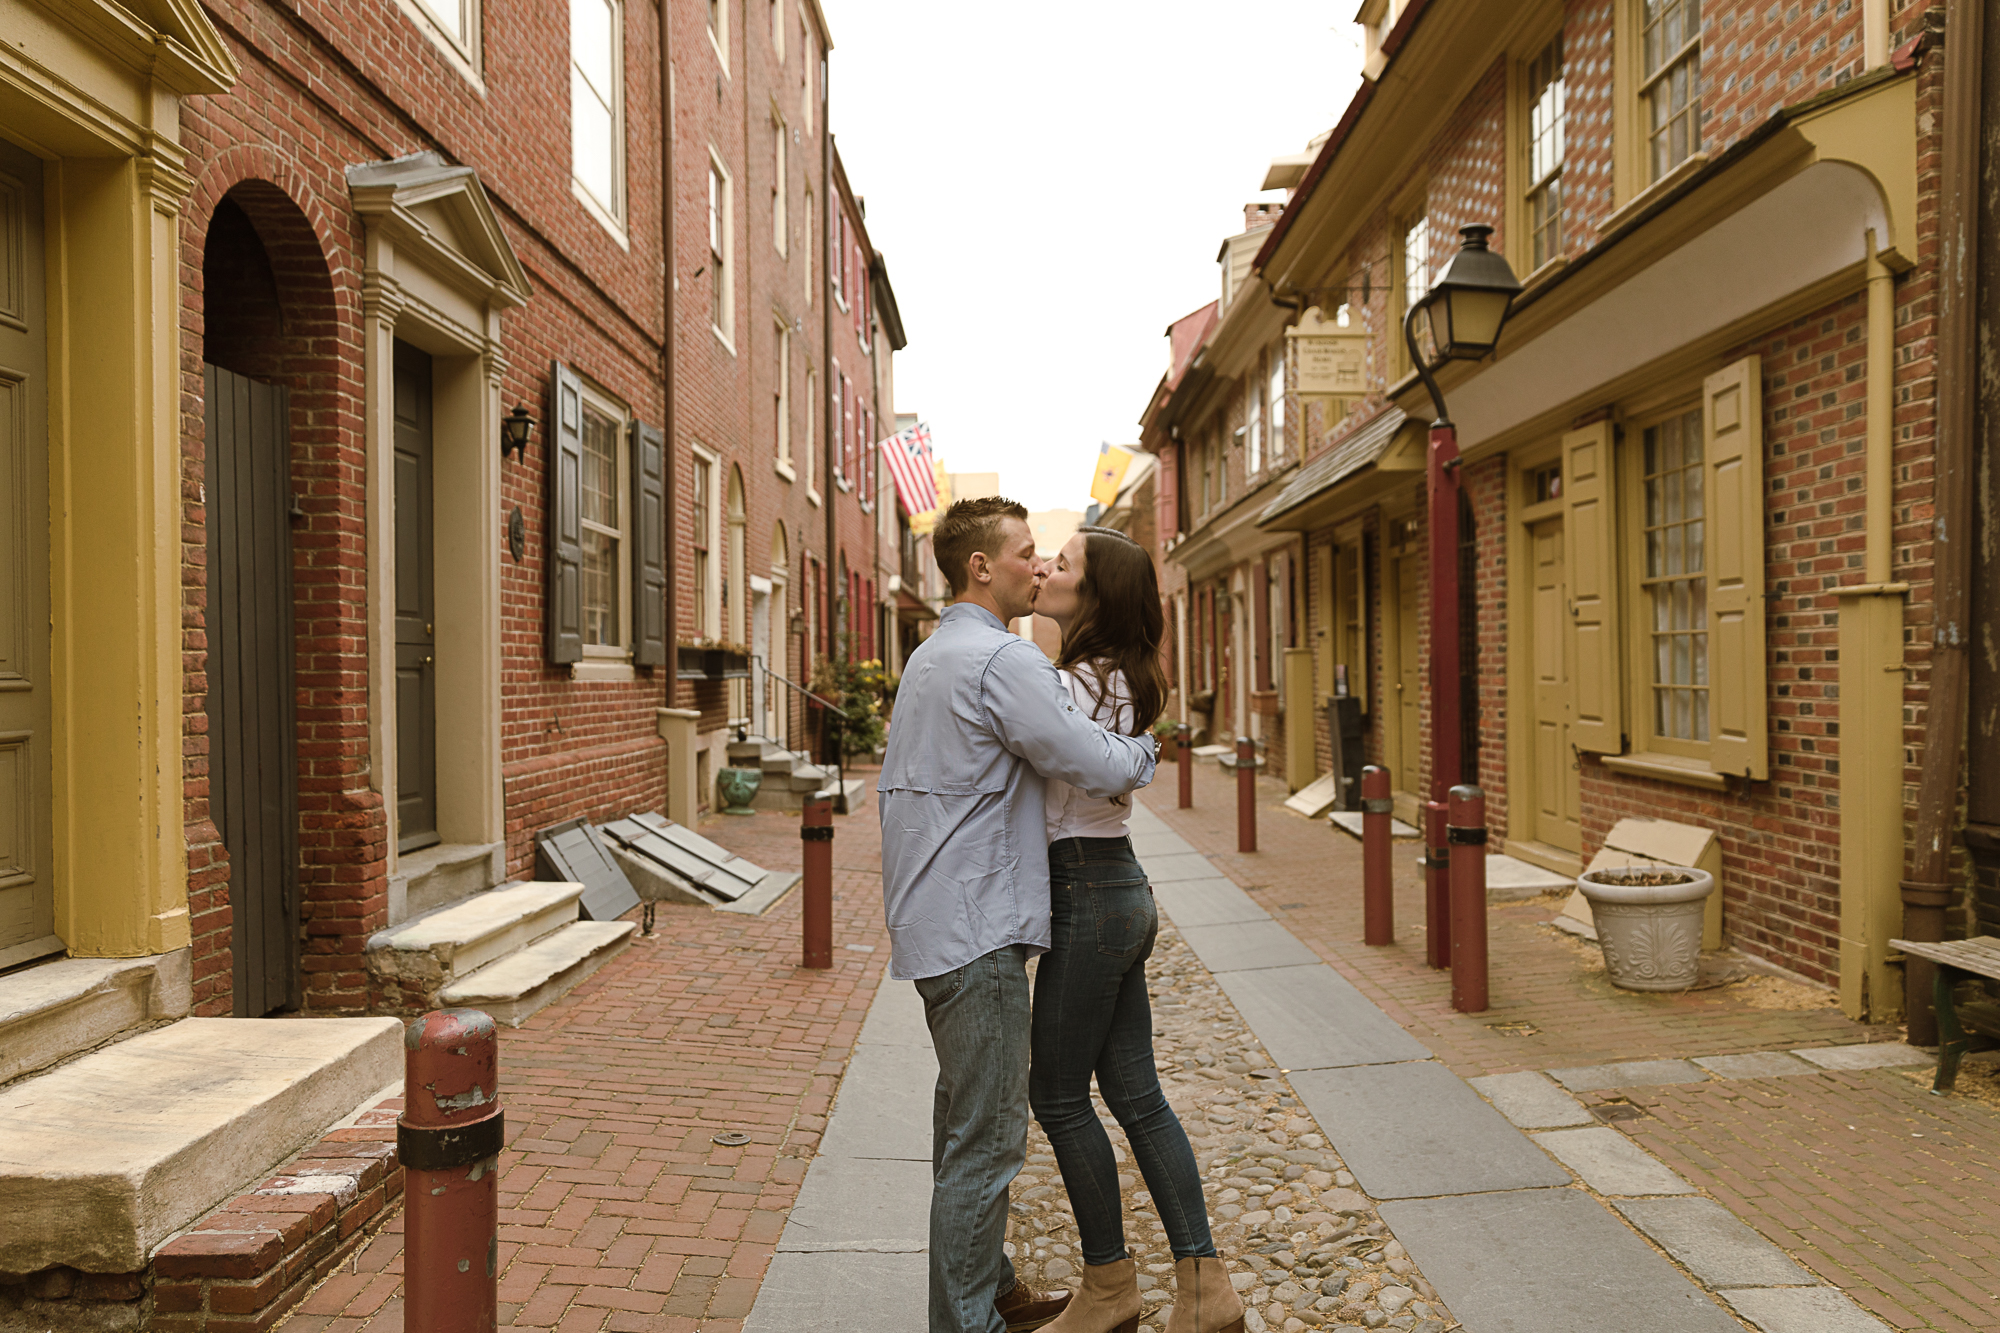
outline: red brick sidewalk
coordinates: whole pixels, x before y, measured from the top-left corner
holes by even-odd
[[[1611,1122],[1807,1266],[1898,1329],[1989,1330],[2000,1328],[2000,1111],[1967,1097],[1932,1097],[1925,1079],[1887,1069],[1606,1090],[1583,1098],[1592,1104],[1625,1103],[1642,1114]],[[1168,782],[1141,796],[1146,805],[1252,894],[1268,910],[1462,1076],[1639,1060],[1800,1048],[1899,1039],[1900,1029],[1853,1024],[1832,1003],[1801,1010],[1755,1008],[1751,986],[1729,986],[1677,995],[1634,994],[1611,987],[1589,947],[1547,927],[1555,900],[1495,906],[1488,911],[1491,1009],[1468,1016],[1451,1010],[1449,976],[1426,966],[1417,842],[1396,844],[1397,944],[1373,950],[1361,944],[1360,843],[1347,835],[1284,810],[1282,783],[1259,781],[1259,853],[1236,854],[1234,776],[1198,764],[1194,810],[1178,811]]]
[[[499,1323],[512,1328],[737,1333],[747,1315],[825,1123],[824,1117],[888,958],[879,882],[879,825],[871,805],[835,822],[835,966],[830,972],[800,969],[800,895],[795,891],[760,919],[662,904],[653,939],[641,939],[570,995],[502,1036],[502,1086],[510,1144],[502,1158]],[[399,1215],[353,1262],[326,1280],[284,1325],[288,1333],[401,1331],[403,1220]],[[797,815],[768,814],[705,822],[701,831],[768,868],[799,867]],[[732,1128],[751,1134],[746,1147],[717,1147],[711,1136]]]

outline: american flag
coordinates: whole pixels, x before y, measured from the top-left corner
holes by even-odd
[[[937,508],[939,499],[933,472],[931,437],[927,424],[920,423],[880,442],[880,447],[900,499],[907,513],[913,515],[929,513]]]

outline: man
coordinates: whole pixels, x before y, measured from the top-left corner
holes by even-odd
[[[929,1241],[929,1333],[1018,1333],[1052,1320],[1069,1301],[1067,1291],[1047,1295],[1017,1284],[1004,1248],[1009,1185],[1024,1162],[1029,1110],[1030,989],[1025,962],[1051,945],[1044,777],[1061,778],[1095,797],[1119,796],[1151,781],[1156,760],[1153,739],[1110,734],[1075,708],[1046,655],[1006,626],[1032,610],[1043,572],[1022,505],[991,497],[954,503],[932,533],[934,555],[955,596],[930,637],[911,654],[901,679],[879,786],[885,911],[892,942],[891,977],[917,983],[939,1064],[933,1123],[934,1182]]]

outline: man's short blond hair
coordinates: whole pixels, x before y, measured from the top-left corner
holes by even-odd
[[[1005,518],[1027,520],[1028,512],[1023,504],[998,496],[958,501],[950,506],[933,531],[932,540],[933,554],[954,595],[962,595],[969,584],[969,559],[974,552],[983,552],[990,557],[996,556]]]

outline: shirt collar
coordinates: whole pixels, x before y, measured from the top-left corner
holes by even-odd
[[[1006,625],[988,609],[977,604],[960,602],[951,604],[943,609],[940,614],[940,624],[957,619],[982,618],[993,627],[1005,631]]]

